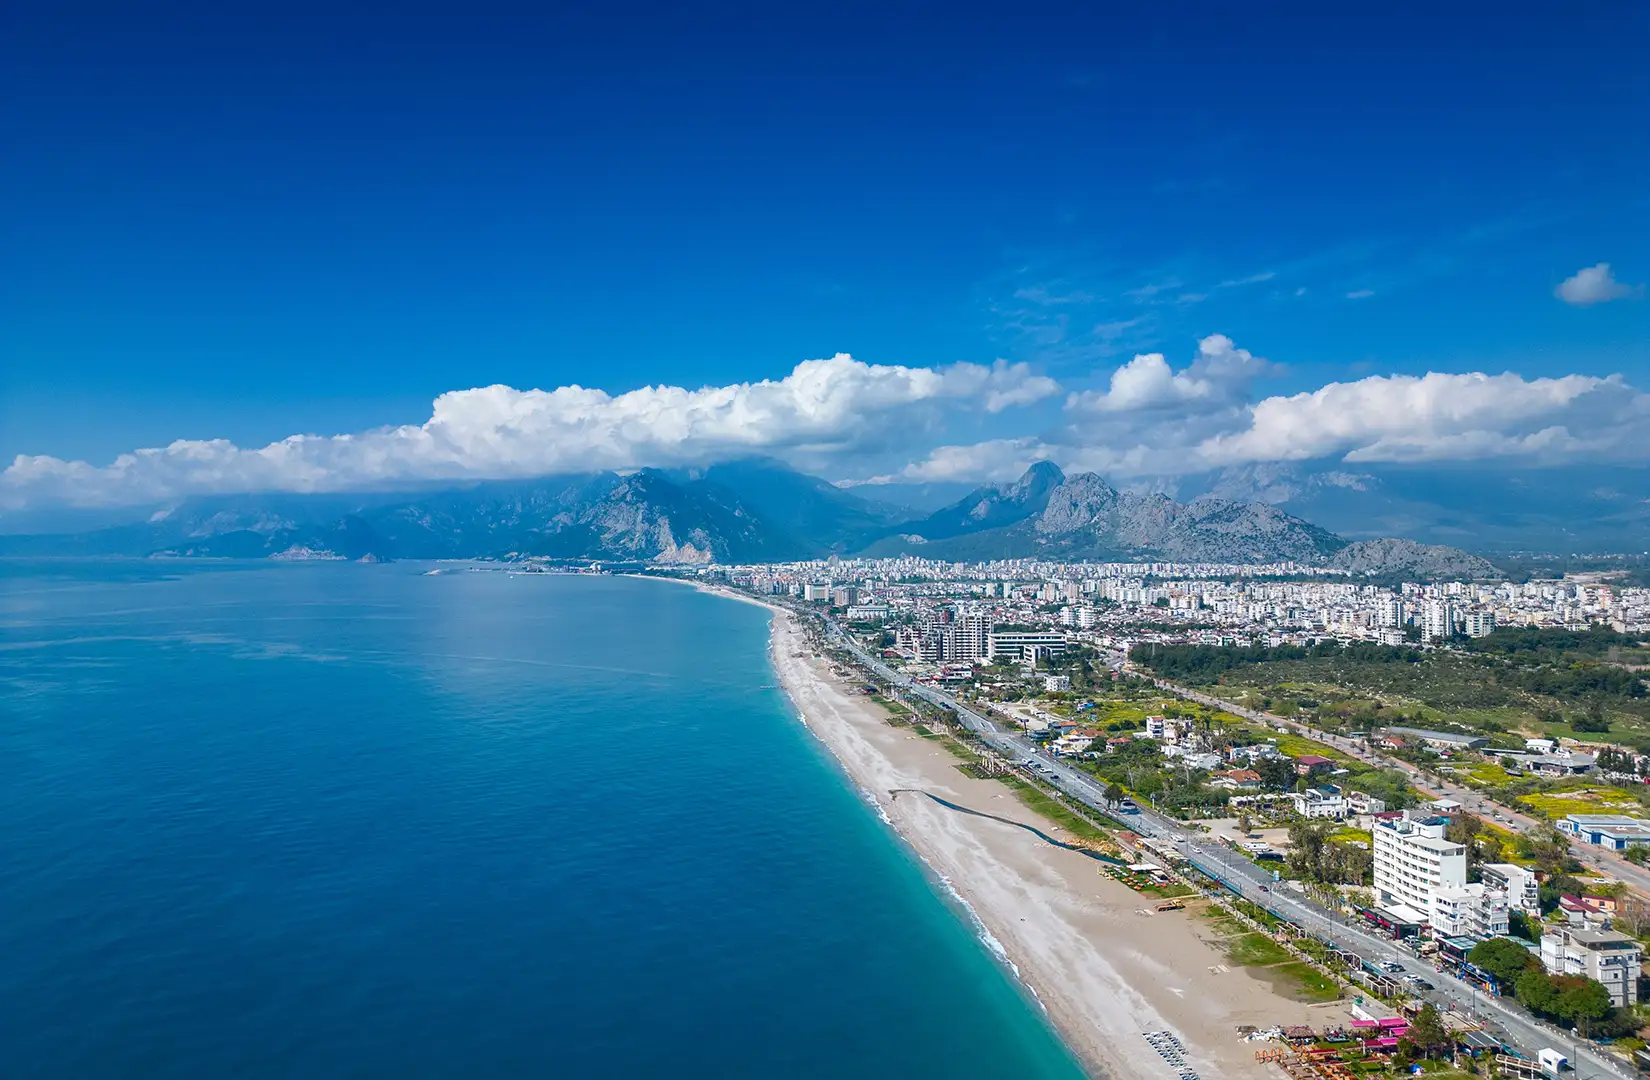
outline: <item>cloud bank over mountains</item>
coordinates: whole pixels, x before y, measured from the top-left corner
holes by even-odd
[[[935,368],[868,364],[844,354],[798,364],[785,378],[694,389],[656,385],[616,395],[575,385],[544,391],[492,386],[443,393],[425,423],[332,436],[298,435],[252,450],[224,440],[187,440],[124,454],[108,465],[21,454],[0,476],[0,508],[142,505],[191,495],[255,491],[341,491],[419,482],[514,478],[597,470],[698,465],[761,453],[814,465],[870,456],[896,466],[864,482],[1003,479],[1040,459],[1123,477],[1174,476],[1228,465],[1334,459],[1356,462],[1512,459],[1524,464],[1592,458],[1644,464],[1650,447],[1650,398],[1616,376],[1537,378],[1479,373],[1376,376],[1255,400],[1255,383],[1278,368],[1217,333],[1201,340],[1191,361],[1178,371],[1162,353],[1144,354],[1094,378],[1095,388],[1065,387],[1023,363],[957,364]],[[961,416],[993,437],[940,445]]]
[[[1588,459],[1650,465],[1650,398],[1615,375],[1526,379],[1516,374],[1444,373],[1382,376],[1328,383],[1315,390],[1251,400],[1254,381],[1276,367],[1217,334],[1202,340],[1191,364],[1176,372],[1161,354],[1141,354],[1112,372],[1106,389],[1068,394],[1063,423],[1037,435],[939,447],[903,469],[871,478],[870,483],[999,480],[1015,477],[1031,462],[1048,458],[1071,470],[1091,470],[1118,477],[1174,477],[1216,468],[1272,462],[1342,461],[1355,463],[1506,460],[1524,466]]]

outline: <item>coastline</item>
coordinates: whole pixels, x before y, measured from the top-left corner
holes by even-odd
[[[1145,1032],[1170,1030],[1184,1042],[1189,1065],[1204,1077],[1273,1077],[1237,1032],[1238,1025],[1322,1024],[1344,1016],[1345,1005],[1313,1007],[1278,994],[1269,983],[1228,962],[1187,911],[1155,913],[1155,901],[1098,872],[1095,862],[1076,852],[1057,848],[1014,825],[946,808],[922,793],[1061,836],[1059,827],[1029,810],[1001,783],[966,776],[945,746],[887,723],[883,711],[830,669],[829,662],[802,648],[795,615],[781,607],[704,583],[684,582],[709,593],[770,609],[770,661],[797,716],[939,883],[970,915],[986,944],[1012,972],[1089,1074],[1114,1080],[1155,1080],[1175,1072],[1144,1039]]]

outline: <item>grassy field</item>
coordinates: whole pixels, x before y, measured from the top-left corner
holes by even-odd
[[[1361,843],[1367,845],[1372,844],[1372,835],[1369,831],[1347,827],[1339,829],[1329,837],[1331,841]]]
[[[1016,776],[1004,775],[996,779],[1013,789],[1021,802],[1034,812],[1040,814],[1075,836],[1090,840],[1111,840],[1110,832],[1088,821],[1039,788]]]
[[[1623,813],[1643,810],[1642,804],[1629,792],[1618,788],[1594,787],[1574,790],[1524,795],[1517,798],[1520,806],[1553,821],[1571,814]]]
[[[1498,787],[1512,781],[1513,777],[1498,765],[1486,762],[1460,764],[1453,766],[1452,771],[1471,784],[1488,787]]]
[[[1210,926],[1221,938],[1216,943],[1232,963],[1249,968],[1254,975],[1270,984],[1280,993],[1298,1000],[1313,1003],[1335,1000],[1340,997],[1340,988],[1334,980],[1306,962],[1299,960],[1265,934],[1248,930],[1238,919],[1218,908],[1212,907],[1203,914]]]
[[[1223,944],[1228,957],[1235,963],[1246,966],[1269,966],[1291,960],[1291,955],[1278,944],[1265,935],[1258,932],[1251,932],[1228,940]]]
[[[1326,745],[1302,736],[1278,733],[1275,737],[1279,751],[1291,757],[1297,757],[1303,755],[1318,755],[1339,762],[1363,766],[1344,754]]]
[[[1341,995],[1340,987],[1335,981],[1305,962],[1297,961],[1271,967],[1260,973],[1281,989],[1303,1001],[1315,1003],[1337,1000]]]

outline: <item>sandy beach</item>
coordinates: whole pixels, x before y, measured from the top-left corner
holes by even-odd
[[[808,649],[791,613],[776,607],[770,639],[775,669],[804,722],[930,868],[963,899],[1091,1073],[1119,1080],[1163,1080],[1176,1074],[1142,1037],[1148,1031],[1171,1030],[1186,1044],[1191,1066],[1204,1078],[1269,1076],[1272,1068],[1254,1061],[1255,1045],[1240,1040],[1237,1025],[1324,1024],[1345,1018],[1345,1005],[1309,1007],[1276,994],[1269,984],[1232,965],[1204,938],[1213,936],[1190,911],[1152,913],[1154,901],[1101,874],[1094,860],[1057,848],[1012,825],[950,810],[911,791],[926,791],[972,809],[1035,825],[1058,837],[1060,829],[1028,810],[1002,783],[965,776],[946,748],[886,723],[883,711]]]

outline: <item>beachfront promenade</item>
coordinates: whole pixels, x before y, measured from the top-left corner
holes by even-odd
[[[1370,959],[1391,957],[1411,972],[1424,972],[1437,988],[1423,995],[1441,1006],[1479,1017],[1493,1034],[1533,1058],[1539,1049],[1551,1046],[1568,1053],[1580,1079],[1631,1080],[1631,1070],[1576,1042],[1570,1034],[1540,1023],[1514,1006],[1487,996],[1469,984],[1421,963],[1411,954],[1399,951],[1393,941],[1370,934],[1309,899],[1274,890],[1269,872],[1177,822],[1145,808],[1130,816],[1130,826],[1142,835],[1174,843],[1192,865],[1236,893],[1326,941]],[[1066,794],[1102,813],[1111,814],[1101,786],[1088,776],[1064,764],[1023,735],[1001,729],[995,722],[935,688],[919,685],[889,667],[858,644],[832,620],[824,620],[829,638],[872,672],[908,693],[955,712],[960,721],[1000,754],[1010,759],[1030,759],[1048,767],[1044,777]]]

